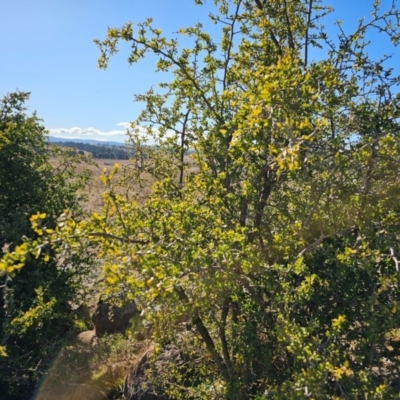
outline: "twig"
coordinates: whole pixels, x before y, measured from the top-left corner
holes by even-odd
[[[299,253],[297,257],[298,258],[302,256],[311,250],[315,247],[319,245],[324,239],[328,237],[327,235],[321,235],[317,240],[310,244]]]
[[[395,255],[394,250],[391,246],[390,248],[390,253],[391,257],[395,263],[395,267],[397,272],[399,272],[399,262],[396,256]]]
[[[150,242],[148,241],[135,239],[125,238],[110,234],[106,233],[96,232],[90,232],[89,231],[88,236],[101,237],[113,239],[117,240],[121,242],[131,243],[136,244],[147,244]]]

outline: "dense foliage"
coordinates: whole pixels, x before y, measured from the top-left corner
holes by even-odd
[[[54,251],[42,244],[43,257],[28,255],[24,259],[24,268],[18,271],[0,267],[1,290],[0,309],[0,399],[28,399],[53,359],[64,335],[72,327],[71,301],[76,300],[78,285],[84,260],[82,256],[75,256],[65,248],[62,259],[54,256]],[[24,104],[29,97],[29,93],[15,92],[4,96],[0,104],[0,255],[12,260],[15,248],[25,240],[37,240],[41,234],[31,230],[30,216],[39,212],[49,226],[55,226],[58,217],[67,207],[76,218],[82,217],[77,191],[84,183],[86,175],[75,172],[79,161],[69,153],[47,145],[47,133],[35,113],[27,116]]]
[[[110,289],[137,300],[159,346],[173,342],[192,359],[187,374],[178,370],[161,385],[173,398],[280,399],[315,398],[396,398],[398,390],[400,324],[399,259],[399,112],[398,79],[384,61],[368,58],[369,32],[374,31],[374,40],[390,40],[395,47],[399,41],[399,12],[393,5],[381,12],[379,1],[373,2],[369,19],[361,20],[355,32],[347,33],[338,23],[338,36],[329,37],[321,22],[331,10],[316,0],[215,0],[217,10],[209,17],[223,28],[218,42],[199,25],[179,29],[177,36],[169,40],[148,20],[134,27],[132,23],[109,29],[105,41],[96,41],[101,49],[100,66],[105,68],[121,39],[133,45],[128,62],[137,63],[149,53],[158,57],[156,70],[169,72],[170,79],[136,98],[144,103],[144,110],[132,126],[146,126],[156,145],[142,157],[145,143],[139,132],[131,131],[131,142],[135,149],[135,160],[119,179],[114,178],[117,166],[103,177],[106,186],[104,211],[79,224],[67,215],[55,230],[45,233],[46,222],[38,213],[32,223],[55,248],[61,239],[78,253],[83,241],[96,249],[104,264],[104,273]],[[151,195],[143,199],[141,188],[154,181]],[[179,35],[192,42],[192,47],[180,47]],[[189,148],[195,151],[190,159],[184,156]],[[2,264],[12,270],[12,259]],[[29,251],[36,252],[37,245],[30,243]]]

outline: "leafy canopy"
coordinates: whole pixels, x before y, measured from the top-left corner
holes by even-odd
[[[66,246],[58,253],[42,238],[51,233],[60,215],[67,207],[77,220],[83,215],[77,190],[82,189],[87,179],[86,173],[77,173],[78,164],[85,158],[74,156],[70,152],[50,146],[47,141],[47,132],[36,114],[27,115],[25,105],[30,93],[15,92],[5,95],[0,101],[0,294],[0,374],[1,398],[18,399],[30,397],[51,363],[60,344],[60,339],[72,326],[71,302],[78,300],[85,263],[91,257],[74,254]],[[36,212],[40,220],[46,222],[46,230],[31,230],[31,222],[35,221]],[[34,254],[26,253],[32,245],[36,248]]]
[[[320,1],[314,0],[215,0],[216,12],[209,17],[222,28],[219,39],[204,31],[201,24],[179,30],[171,40],[152,25],[152,20],[109,29],[105,40],[97,42],[101,52],[99,67],[106,68],[120,41],[132,44],[129,63],[136,63],[151,53],[157,58],[156,71],[168,71],[171,79],[135,98],[144,104],[143,111],[132,125],[129,142],[136,152],[131,164],[117,178],[118,165],[104,175],[104,210],[83,224],[67,218],[45,239],[55,244],[61,239],[78,250],[83,239],[97,250],[110,291],[122,292],[140,303],[146,322],[153,325],[153,337],[161,344],[172,341],[193,357],[192,372],[197,379],[167,379],[163,388],[176,397],[244,399],[253,398],[393,398],[395,394],[399,333],[398,245],[399,219],[399,111],[398,78],[383,60],[373,60],[368,56],[369,32],[374,31],[373,41],[388,40],[396,47],[399,41],[399,13],[394,4],[382,12],[379,0],[372,3],[370,17],[360,21],[355,31],[347,34],[338,22],[338,37],[329,37],[322,19],[333,10]],[[148,147],[136,126],[145,126],[155,145]],[[191,47],[182,48],[179,41],[183,35],[192,41]],[[143,188],[152,184],[152,194],[143,197]],[[44,226],[38,214],[35,226]],[[182,321],[190,331],[183,333]]]

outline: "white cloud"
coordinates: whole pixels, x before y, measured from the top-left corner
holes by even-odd
[[[127,129],[131,127],[131,123],[129,122],[120,122],[115,125],[120,126],[121,126]]]
[[[103,131],[92,127],[84,128],[77,127],[67,128],[63,128],[49,129],[50,136],[52,136],[67,139],[93,139],[101,141],[105,141],[109,140],[113,141],[124,142],[127,138],[126,130],[130,125],[129,123],[121,122],[116,124],[117,126],[121,126],[126,129],[117,129],[109,131]]]
[[[100,141],[116,141],[122,143],[128,139],[127,130],[132,131],[132,126],[130,122],[120,122],[115,125],[122,128],[109,131],[104,131],[97,129],[93,127],[84,128],[78,127],[49,129],[50,136],[59,138],[68,139],[92,139]],[[147,130],[143,127],[138,126],[140,134],[147,136]],[[165,137],[173,137],[175,133],[173,131],[169,131],[165,133]],[[153,143],[153,139],[148,138],[149,143]],[[157,133],[157,131],[154,127],[152,132]]]

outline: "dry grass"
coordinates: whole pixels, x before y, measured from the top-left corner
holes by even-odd
[[[86,170],[89,174],[90,178],[84,190],[88,200],[83,205],[85,210],[88,212],[99,212],[103,206],[102,194],[111,188],[101,180],[101,176],[108,175],[113,168],[115,164],[119,165],[118,171],[114,176],[112,180],[112,185],[118,194],[128,196],[137,200],[147,197],[151,190],[151,183],[149,178],[148,183],[145,187],[140,187],[136,184],[132,184],[132,180],[129,181],[129,175],[131,175],[133,171],[133,166],[129,160],[99,159],[96,159],[93,164],[82,163],[78,168],[77,173],[81,173]],[[121,184],[123,180],[125,184]]]
[[[110,189],[101,181],[101,176],[109,174],[115,164],[119,165],[118,171],[114,176],[112,180],[116,193],[125,196],[129,199],[133,199],[140,204],[151,192],[151,187],[153,183],[153,179],[148,175],[142,173],[141,177],[145,183],[140,187],[132,178],[134,166],[129,160],[96,159],[94,164],[81,164],[77,172],[83,172],[84,169],[88,170],[91,177],[85,189],[85,193],[88,197],[84,207],[87,212],[99,212],[103,206],[102,193]],[[198,172],[198,168],[194,165],[186,172],[189,174]]]

